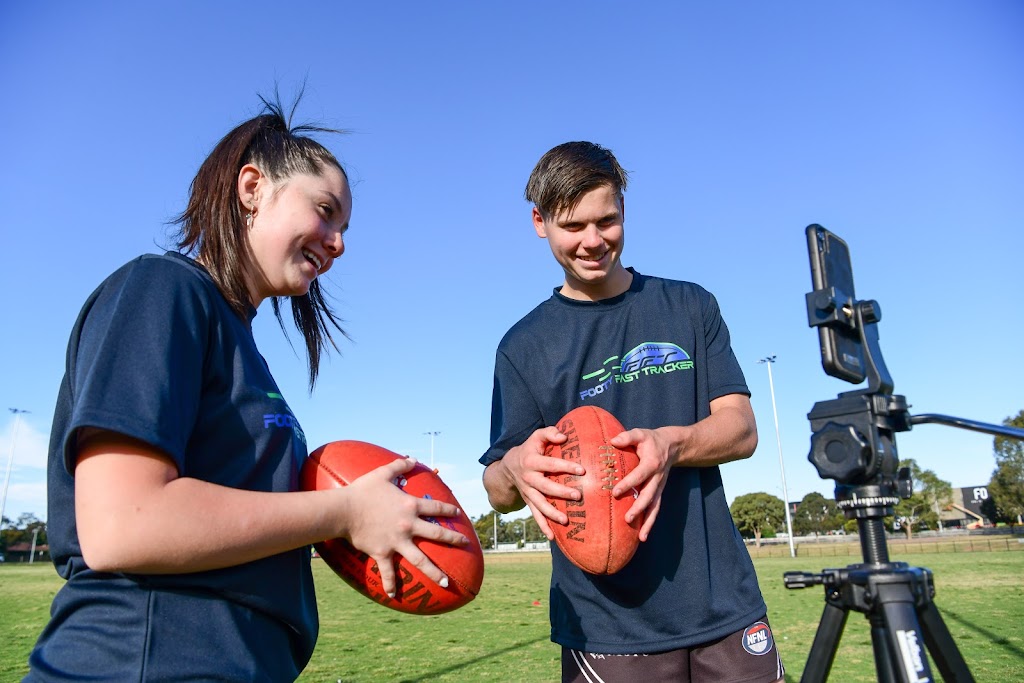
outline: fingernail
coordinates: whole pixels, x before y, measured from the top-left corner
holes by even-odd
[[[457,516],[461,515],[461,510],[458,508],[456,508],[455,515]]]
[[[448,588],[449,584],[449,580],[447,576],[444,576],[439,583],[439,585],[443,588]]]
[[[392,599],[394,599],[396,594],[394,591],[389,591],[391,592],[387,592],[387,596]]]

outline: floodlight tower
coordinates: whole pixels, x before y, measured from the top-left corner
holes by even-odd
[[[434,469],[434,438],[442,433],[439,431],[429,431],[422,434],[431,436],[430,464],[431,469]]]
[[[757,363],[767,365],[770,387],[770,391],[772,403],[780,466],[789,545],[791,553],[791,557],[795,557],[795,550],[789,498],[786,483],[784,464],[782,451],[773,380],[772,373],[772,365],[776,360],[776,355],[772,355],[761,359]]]
[[[8,487],[12,469],[21,415],[31,411],[15,408],[9,408],[9,410],[14,416],[14,427],[3,489],[2,499],[0,497],[0,525],[2,525],[3,513],[5,509]]]

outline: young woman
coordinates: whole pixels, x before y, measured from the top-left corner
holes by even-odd
[[[172,681],[177,680],[294,681],[314,650],[318,627],[308,545],[327,538],[344,537],[378,561],[385,590],[395,592],[394,555],[401,554],[442,584],[447,578],[415,547],[414,537],[462,545],[468,539],[420,517],[456,515],[455,506],[405,495],[390,481],[413,467],[413,460],[400,461],[371,472],[343,490],[297,492],[298,472],[308,452],[304,435],[254,342],[250,321],[268,297],[280,322],[279,297],[290,297],[294,322],[305,338],[312,390],[321,354],[338,324],[323,297],[318,279],[342,254],[353,203],[347,177],[336,158],[320,144],[298,133],[319,129],[290,126],[279,105],[265,103],[265,112],[233,129],[219,142],[193,179],[189,204],[180,218],[180,252],[141,256],[112,273],[88,299],[72,331],[51,434],[49,462],[48,536],[56,569],[67,581],[53,601],[50,620],[30,657],[28,680]]]

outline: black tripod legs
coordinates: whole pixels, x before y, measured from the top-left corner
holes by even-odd
[[[875,601],[880,609],[869,615],[872,628],[872,639],[876,654],[876,668],[879,680],[906,683],[928,683],[933,680],[925,650],[925,644],[917,616],[914,597],[906,576],[901,572],[892,577],[882,575],[883,582],[875,582]]]
[[[851,609],[865,614],[869,621],[878,680],[882,683],[931,683],[933,679],[925,648],[932,657],[945,681],[974,682],[972,677],[951,635],[931,599],[933,593],[932,576],[927,570],[900,563],[854,565],[842,570],[827,570],[816,580],[825,586],[826,604],[801,681],[807,683],[820,683],[827,679],[835,657],[848,614]]]
[[[826,680],[835,658],[841,636],[848,614],[849,610],[827,603],[818,627],[801,680],[804,683],[820,683]]]
[[[923,628],[927,648],[945,681],[970,681],[974,680],[953,639],[934,603],[929,602],[918,610],[918,615]]]

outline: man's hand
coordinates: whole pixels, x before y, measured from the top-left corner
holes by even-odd
[[[610,443],[618,448],[634,446],[641,463],[614,487],[612,496],[619,497],[628,493],[635,488],[638,492],[637,498],[625,517],[629,523],[643,513],[645,517],[639,536],[641,541],[646,541],[660,509],[661,498],[671,467],[678,466],[697,467],[709,467],[748,457],[754,452],[757,444],[756,425],[748,396],[740,394],[729,394],[710,401],[710,416],[690,426],[666,426],[655,429],[631,429],[613,437]]]
[[[558,483],[547,476],[553,474],[567,474],[582,475],[585,471],[582,466],[560,458],[548,457],[544,453],[548,445],[564,443],[567,437],[554,427],[547,427],[537,430],[522,444],[509,450],[501,460],[490,465],[485,472],[484,482],[492,501],[509,499],[508,492],[515,492],[517,498],[529,508],[540,529],[550,541],[555,537],[550,526],[550,521],[563,525],[569,524],[567,516],[559,511],[549,502],[548,498],[559,498],[569,500],[578,500],[581,494],[575,489]],[[508,510],[522,508],[509,505]]]
[[[661,429],[633,429],[620,433],[611,439],[610,443],[617,448],[634,447],[639,459],[639,465],[614,486],[612,495],[617,498],[636,490],[637,494],[636,500],[626,515],[626,523],[631,523],[640,516],[645,516],[639,535],[640,541],[646,541],[660,509],[661,496],[667,482],[670,470],[674,463],[672,452],[673,443]]]

